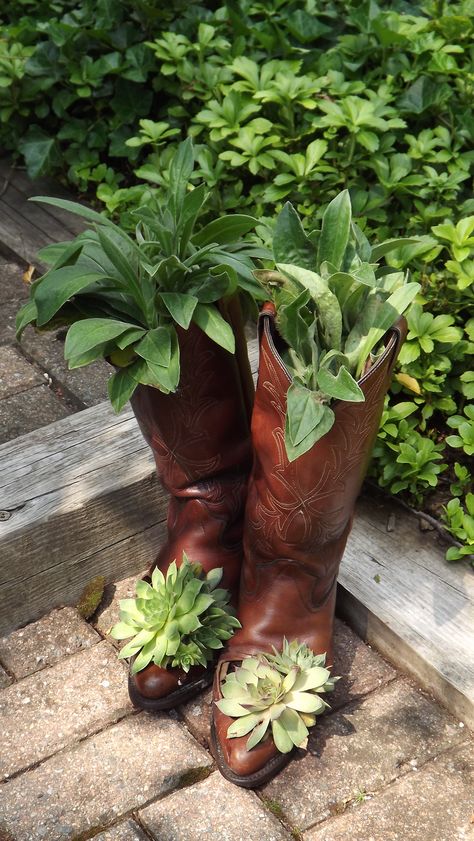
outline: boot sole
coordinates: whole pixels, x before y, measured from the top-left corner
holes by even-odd
[[[143,696],[136,689],[130,677],[128,679],[128,690],[130,699],[134,707],[148,711],[166,711],[174,708],[189,700],[206,688],[212,683],[213,677],[213,671],[209,671],[198,680],[175,691],[161,698],[154,699]]]
[[[248,789],[253,789],[264,785],[272,779],[288,764],[295,754],[294,750],[287,754],[280,754],[268,763],[260,770],[250,775],[243,776],[235,773],[226,763],[224,757],[221,747],[217,739],[215,729],[214,722],[211,722],[210,747],[211,753],[216,762],[222,776],[230,782],[238,786]]]

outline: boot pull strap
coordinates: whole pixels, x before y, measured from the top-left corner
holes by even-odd
[[[401,316],[390,330],[389,333],[390,338],[394,338],[395,340],[393,346],[389,368],[391,372],[395,364],[401,347],[406,337],[408,329],[407,322],[404,316]]]

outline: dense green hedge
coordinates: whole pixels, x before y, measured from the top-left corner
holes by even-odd
[[[326,204],[344,186],[349,187],[357,222],[380,237],[416,235],[420,241],[389,258],[397,266],[409,265],[423,292],[409,314],[410,331],[384,418],[372,468],[380,484],[441,516],[465,548],[448,550],[450,559],[471,552],[474,539],[474,498],[466,460],[474,451],[473,409],[474,379],[469,362],[473,350],[474,212],[471,168],[474,152],[473,2],[392,3],[388,9],[373,2],[296,2],[292,0],[230,0],[226,3],[175,0],[170,11],[157,1],[58,0],[52,3],[14,0],[1,13],[4,31],[0,43],[0,144],[25,161],[32,176],[50,172],[103,202],[107,210],[127,223],[129,209],[167,181],[168,163],[177,142],[190,132],[197,145],[198,179],[219,187],[213,210],[244,209],[261,217],[260,236],[268,240],[275,213],[288,198],[311,225],[319,220]]]

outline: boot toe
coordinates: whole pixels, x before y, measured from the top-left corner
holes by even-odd
[[[133,675],[130,672],[128,685],[130,698],[135,707],[151,711],[158,711],[171,709],[188,700],[209,685],[212,680],[212,670],[201,667],[193,667],[186,673],[183,669],[173,668],[166,669],[152,664]]]

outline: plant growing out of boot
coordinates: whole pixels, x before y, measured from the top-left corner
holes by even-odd
[[[121,640],[134,636],[120,651],[119,658],[133,658],[131,673],[135,674],[152,662],[159,667],[176,667],[188,672],[192,666],[206,666],[215,658],[215,653],[240,625],[229,602],[228,590],[218,588],[222,575],[222,569],[216,568],[203,575],[201,565],[191,563],[183,553],[183,561],[178,569],[175,561],[169,566],[166,576],[157,568],[153,570],[150,583],[144,580],[137,581],[136,586],[137,599],[120,600],[120,621],[111,629],[110,634],[114,639]]]
[[[221,712],[235,719],[226,732],[228,739],[237,738],[250,734],[245,747],[249,752],[271,732],[276,748],[282,753],[289,753],[295,748],[307,748],[308,728],[316,724],[316,716],[324,712],[329,706],[319,695],[332,691],[336,680],[325,666],[325,655],[316,655],[304,644],[300,644],[295,640],[290,643],[285,639],[281,653],[275,649],[273,654],[261,654],[245,658],[235,670],[228,673],[221,687],[223,698],[216,703]]]
[[[93,226],[71,241],[50,246],[39,252],[40,259],[51,266],[49,271],[31,285],[29,302],[19,311],[17,318],[17,337],[29,323],[43,330],[64,326],[69,328],[65,344],[65,356],[71,369],[87,365],[100,358],[108,359],[119,369],[108,381],[109,396],[116,411],[120,411],[139,384],[154,387],[167,394],[176,392],[180,378],[180,353],[176,324],[186,331],[193,322],[217,344],[234,354],[234,334],[228,320],[221,313],[235,295],[250,298],[263,296],[253,276],[254,258],[265,256],[267,251],[241,239],[257,224],[253,217],[237,214],[214,219],[201,226],[208,196],[204,184],[191,188],[194,160],[192,141],[188,139],[180,144],[165,175],[168,185],[159,191],[150,187],[148,200],[130,213],[136,225],[133,234],[92,209],[70,201],[38,196],[34,200],[62,208],[85,218]]]
[[[273,243],[276,270],[257,270],[255,274],[271,296],[277,312],[277,328],[287,347],[280,353],[293,381],[288,389],[285,441],[288,460],[293,461],[306,452],[331,429],[334,423],[333,400],[356,402],[365,401],[358,381],[383,351],[380,341],[412,302],[420,288],[419,283],[407,282],[407,274],[378,264],[380,259],[392,250],[413,241],[406,239],[393,239],[373,246],[353,220],[349,194],[346,189],[335,197],[324,212],[321,230],[306,234],[297,213],[288,201],[277,220]]]

